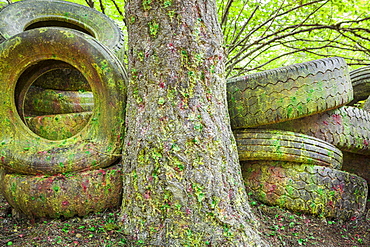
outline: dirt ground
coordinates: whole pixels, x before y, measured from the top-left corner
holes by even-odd
[[[86,247],[111,246],[127,246],[125,236],[120,230],[117,224],[119,214],[118,210],[108,211],[101,213],[92,214],[88,216],[68,219],[53,220],[49,219],[40,219],[33,221],[12,214],[12,210],[1,194],[0,196],[0,246],[17,246],[21,247],[32,246],[42,247],[57,246],[82,246]],[[360,218],[347,221],[346,222],[313,217],[308,215],[296,214],[290,212],[276,207],[272,207],[251,201],[251,205],[254,212],[261,223],[260,231],[262,232],[262,236],[270,243],[272,247],[283,246],[287,246],[291,247],[300,246],[351,247],[370,246],[370,200],[367,204],[367,214]]]

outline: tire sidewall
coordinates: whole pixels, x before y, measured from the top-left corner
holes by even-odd
[[[0,97],[2,101],[0,112],[3,116],[0,122],[0,126],[3,131],[0,135],[1,147],[0,157],[3,164],[8,169],[27,174],[37,174],[41,172],[45,174],[54,174],[94,167],[102,167],[110,165],[111,161],[117,159],[113,154],[118,154],[120,150],[124,123],[125,93],[126,91],[121,64],[116,59],[107,49],[93,38],[82,33],[62,28],[41,28],[23,32],[0,44]],[[94,112],[89,122],[78,134],[67,139],[56,141],[42,138],[31,131],[24,123],[17,112],[14,97],[16,85],[19,76],[29,67],[42,60],[59,60],[70,64],[81,72],[89,82],[94,96]],[[43,164],[44,160],[48,164]]]
[[[94,9],[81,5],[75,3],[57,0],[50,1],[48,0],[27,0],[29,1],[16,2],[5,7],[0,13],[0,17],[2,24],[0,27],[0,34],[1,32],[6,40],[26,30],[28,26],[39,21],[58,21],[73,24],[86,30],[94,37],[113,51],[122,45],[122,34],[119,28],[110,18]]]

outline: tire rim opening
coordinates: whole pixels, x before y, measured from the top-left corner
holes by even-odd
[[[63,19],[56,18],[52,18],[50,19],[37,19],[27,25],[24,29],[24,31],[25,31],[38,28],[47,27],[62,27],[71,29],[79,31],[89,35],[95,38],[96,38],[96,36],[92,30],[85,25],[76,21],[74,21],[70,19],[67,21]]]
[[[30,66],[22,73],[18,79],[15,90],[15,103],[17,107],[17,111],[24,124],[34,133],[44,138],[52,140],[62,140],[73,136],[80,132],[86,125],[90,119],[94,106],[94,100],[90,85],[82,73],[71,65],[62,61],[52,60],[44,60]]]

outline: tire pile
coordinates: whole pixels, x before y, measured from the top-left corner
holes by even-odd
[[[122,43],[123,37],[121,30],[112,20],[94,9],[68,2],[57,0],[29,0],[11,4],[0,10],[0,168],[0,190],[11,206],[21,213],[34,217],[70,217],[76,215],[80,216],[112,207],[118,206],[121,200],[122,182],[120,171],[120,157],[124,132],[124,113],[126,98],[126,74],[121,62],[123,55]]]
[[[367,182],[362,177],[342,170],[343,164],[343,153],[354,155],[370,155],[370,115],[365,110],[352,106],[365,95],[358,97],[350,76],[347,65],[343,59],[335,57],[317,60],[266,71],[229,80],[227,86],[228,100],[231,123],[237,142],[244,180],[248,191],[256,199],[267,204],[280,206],[288,209],[330,218],[350,219],[364,214],[368,192]],[[351,161],[347,158],[345,162],[347,167],[351,167]]]
[[[357,126],[355,130],[363,130],[368,129],[364,126],[368,126],[370,119],[368,118],[370,113],[370,101],[369,97],[370,93],[370,66],[365,66],[355,70],[350,71],[350,75],[353,87],[354,93],[354,99],[350,103],[346,104],[350,106],[355,106],[361,108],[360,112],[362,113],[365,112],[365,118],[360,119],[356,120],[355,124],[363,126]],[[359,152],[343,151],[343,169],[349,172],[354,173],[364,178],[370,184],[370,154],[368,149],[364,148]],[[357,136],[362,135],[357,132]],[[361,118],[359,115],[357,118]]]

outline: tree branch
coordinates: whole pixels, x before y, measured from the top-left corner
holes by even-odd
[[[227,5],[226,3],[226,8],[223,12],[220,25],[222,26],[226,25],[229,13],[230,8],[232,5],[234,1],[235,0],[228,0]]]
[[[94,8],[94,1],[92,0],[85,0],[86,3],[89,7]]]
[[[327,0],[315,0],[317,1],[310,2],[293,8],[281,13],[275,16],[270,17],[270,18],[263,22],[259,25],[253,29],[242,39],[234,46],[229,48],[228,53],[230,54],[235,48],[236,47],[250,38],[253,34],[264,26],[266,25],[275,18],[278,17],[285,15],[300,8],[320,2],[325,1]]]
[[[102,13],[105,14],[105,8],[103,3],[102,0],[99,0],[99,2],[100,8]]]

